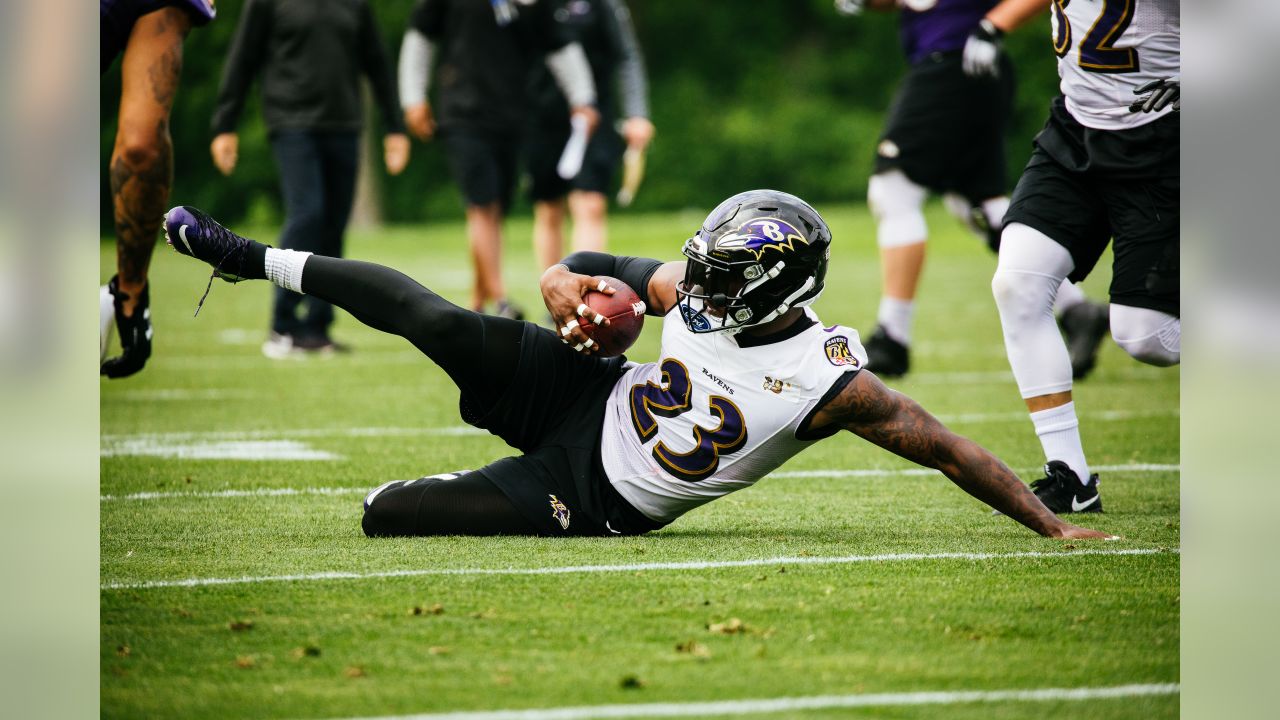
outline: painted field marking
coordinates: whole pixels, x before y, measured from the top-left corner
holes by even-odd
[[[103,457],[134,454],[120,450],[124,448],[197,442],[224,442],[281,439],[439,436],[452,437],[489,436],[487,431],[467,425],[430,427],[371,427],[278,429],[266,430],[150,433],[128,434],[105,434],[100,437]],[[1025,411],[1008,412],[939,414],[938,419],[947,424],[976,424],[1029,421]],[[1082,419],[1088,421],[1119,421],[1144,418],[1180,416],[1180,409],[1173,409],[1099,411],[1081,414]],[[170,390],[157,390],[152,393],[172,394],[173,399],[212,399],[200,397],[200,391]]]
[[[342,459],[341,455],[313,448],[306,444],[295,440],[236,440],[178,443],[157,443],[144,440],[133,440],[102,446],[100,457],[133,456],[145,456],[163,458],[215,460],[284,461],[325,461]]]
[[[172,499],[201,499],[317,495],[328,496],[351,495],[363,495],[375,486],[376,482],[366,487],[327,487],[230,489],[207,491],[145,491],[118,495],[108,494],[100,495],[100,502],[141,501]],[[922,476],[937,474],[935,470],[923,468],[904,468],[906,469],[812,470],[774,472],[764,479]],[[1100,472],[1132,472],[1145,473],[1180,472],[1180,464],[1124,464],[1095,466],[1091,468]],[[1038,467],[1027,472],[1039,471]]]
[[[784,697],[702,702],[625,704],[496,711],[469,711],[356,718],[347,720],[584,720],[596,718],[687,717],[732,716],[820,709],[1014,702],[1052,702],[1176,695],[1180,693],[1180,684],[1170,683],[1092,687],[889,693]]]
[[[960,560],[964,561],[1071,558],[1091,556],[1144,556],[1162,554],[1180,554],[1180,548],[1133,548],[1129,549],[1091,549],[1056,552],[1035,551],[974,553],[970,552],[908,553],[840,556],[805,556],[762,558],[730,561],[696,561],[516,568],[435,568],[366,572],[330,571],[302,574],[213,578],[194,578],[132,582],[110,582],[99,585],[101,590],[131,590],[161,588],[215,586],[269,583],[416,577],[427,576],[517,576],[698,570],[786,565],[832,565],[939,560]]]

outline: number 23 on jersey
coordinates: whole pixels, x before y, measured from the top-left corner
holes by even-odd
[[[710,414],[720,422],[713,428],[693,425],[693,449],[683,453],[674,451],[661,440],[653,447],[652,456],[672,476],[688,482],[696,482],[715,474],[721,457],[741,450],[747,441],[746,424],[739,408],[725,396],[711,395],[708,400]],[[661,383],[646,382],[632,386],[630,393],[631,416],[634,428],[643,443],[652,439],[659,430],[659,418],[673,418],[692,410],[692,386],[687,368],[677,360],[669,358],[661,363]]]

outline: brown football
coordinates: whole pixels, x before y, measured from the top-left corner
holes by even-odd
[[[593,339],[599,346],[598,354],[605,356],[620,356],[636,341],[642,330],[645,314],[645,304],[631,287],[613,277],[599,276],[617,291],[612,295],[590,290],[584,297],[583,301],[589,308],[609,318],[609,325],[599,326],[589,322],[582,322],[583,332]]]

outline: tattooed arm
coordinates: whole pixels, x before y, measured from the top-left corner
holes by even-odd
[[[900,456],[924,466],[939,470],[963,490],[1041,535],[1064,538],[1108,538],[1107,534],[1074,526],[1061,520],[1044,506],[1030,490],[1003,462],[974,442],[952,432],[909,397],[888,388],[872,373],[862,370],[825,406],[816,414],[811,425],[812,429],[833,425],[854,433]]]

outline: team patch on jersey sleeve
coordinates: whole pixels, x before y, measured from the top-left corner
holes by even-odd
[[[861,364],[858,358],[852,353],[847,336],[836,336],[824,341],[824,351],[828,361],[835,366],[845,366],[859,368]]]

